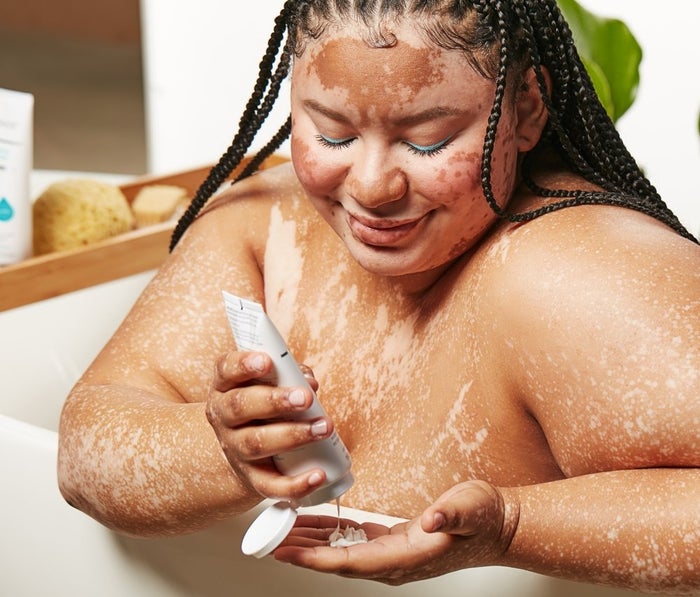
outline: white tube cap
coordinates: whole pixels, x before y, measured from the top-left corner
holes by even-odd
[[[296,509],[288,502],[282,501],[274,504],[267,508],[255,519],[246,532],[243,538],[241,548],[244,555],[251,555],[257,558],[261,558],[268,555],[281,543],[291,530],[298,515]]]

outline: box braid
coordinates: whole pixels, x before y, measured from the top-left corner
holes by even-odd
[[[271,111],[277,98],[282,82],[288,74],[291,59],[289,48],[284,48],[278,62],[277,67],[273,74],[273,68],[283,40],[287,26],[287,7],[292,2],[288,2],[275,20],[275,26],[269,40],[266,52],[260,62],[258,78],[239,122],[238,131],[229,147],[209,173],[207,177],[197,190],[192,201],[178,222],[173,232],[170,243],[171,252],[179,240],[209,199],[242,161],[256,134]],[[236,180],[240,180],[252,174],[268,156],[272,154],[291,133],[291,118],[290,116],[273,137],[246,166]]]
[[[331,23],[362,22],[367,28],[367,42],[376,45],[391,43],[391,37],[382,35],[382,17],[412,15],[423,24],[428,38],[443,48],[461,50],[479,73],[495,81],[495,94],[484,140],[481,183],[484,195],[491,209],[500,217],[515,222],[524,222],[563,208],[585,204],[621,206],[634,209],[657,219],[692,241],[697,242],[669,209],[633,159],[601,104],[577,52],[570,29],[554,0],[287,0],[277,19],[266,53],[261,61],[258,80],[239,124],[239,130],[231,145],[203,183],[173,233],[171,251],[209,198],[240,163],[276,99],[282,79],[287,75],[292,52],[302,54],[305,39],[318,39]],[[556,200],[540,208],[521,213],[512,213],[501,207],[492,190],[491,162],[509,74],[514,67],[532,66],[549,116],[547,124],[539,143],[523,160],[523,181],[535,194]],[[551,146],[572,170],[604,190],[598,191],[546,189],[532,179],[532,165],[536,156]],[[291,123],[289,118],[267,145],[255,155],[235,180],[249,176],[290,135]],[[272,68],[286,33],[287,37],[277,70],[272,74]],[[551,78],[551,92],[547,87],[542,67],[547,69]]]
[[[499,69],[496,79],[496,92],[485,140],[482,162],[482,187],[489,205],[500,216],[516,222],[527,221],[562,208],[583,204],[614,205],[632,208],[660,220],[686,238],[697,242],[669,209],[628,152],[617,131],[601,104],[576,50],[571,32],[554,0],[497,0],[479,4],[480,12],[495,24],[500,45]],[[508,55],[514,45],[508,34],[514,16],[519,26],[528,57],[535,71],[543,100],[547,106],[549,117],[547,127],[538,146],[526,156],[523,165],[524,183],[540,196],[562,199],[538,209],[518,214],[508,213],[498,205],[491,189],[491,158],[504,95],[509,61]],[[548,143],[552,143],[570,167],[589,181],[603,188],[602,192],[545,189],[531,179],[531,165],[534,157]],[[548,93],[542,70],[543,64],[547,67],[553,83],[552,98]]]

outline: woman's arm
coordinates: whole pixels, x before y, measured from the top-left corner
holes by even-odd
[[[501,563],[570,579],[660,593],[698,595],[700,589],[700,469],[648,469],[597,473],[542,485],[505,490],[506,501],[515,500],[519,505],[519,521],[511,543]]]
[[[294,204],[280,200],[283,188],[293,193],[288,166],[283,166],[243,181],[214,202],[190,228],[117,331],[73,389],[66,402],[60,421],[58,474],[61,491],[68,501],[113,529],[138,535],[179,533],[194,530],[247,509],[266,496],[294,498],[308,494],[324,479],[317,469],[291,478],[278,473],[271,462],[271,455],[329,435],[333,428],[329,420],[324,432],[310,422],[279,422],[292,412],[308,408],[313,397],[308,389],[292,395],[292,389],[257,384],[254,380],[267,374],[272,364],[267,355],[236,352],[222,297],[223,290],[263,302],[262,274],[272,206]]]
[[[95,385],[81,382],[72,392],[63,410],[59,432],[60,442],[58,474],[61,491],[68,502],[112,529],[135,535],[158,535],[192,531],[251,507],[260,499],[245,489],[226,461],[205,415],[205,403],[174,402],[136,387],[113,384]]]
[[[536,563],[541,572],[650,590],[700,591],[700,460],[700,248],[642,215],[615,208],[575,208],[535,224],[541,242],[526,242],[517,267],[521,272],[526,262],[535,264],[531,280],[521,273],[511,290],[518,292],[522,311],[511,310],[500,332],[521,337],[517,346],[505,357],[519,363],[512,382],[525,407],[540,424],[560,468],[571,478],[564,482],[515,491],[520,505],[520,522],[508,555],[529,569]]]
[[[192,530],[248,508],[261,498],[234,475],[204,411],[217,375],[217,359],[235,348],[225,314],[221,291],[227,290],[260,300],[263,293],[258,254],[264,249],[264,235],[260,235],[262,248],[249,241],[250,235],[266,228],[265,198],[239,196],[235,200],[221,206],[196,221],[134,306],[122,325],[75,386],[65,403],[60,422],[58,472],[60,489],[69,502],[112,528],[135,534],[161,534]],[[244,383],[252,377],[239,376],[230,383]]]
[[[350,520],[342,523],[364,528],[371,542],[341,549],[328,546],[328,537],[336,529],[337,519],[333,517],[300,516],[294,531],[274,554],[276,559],[316,570],[356,578],[370,579],[394,585],[430,578],[465,568],[495,565],[516,567],[559,578],[671,595],[700,595],[700,509],[700,472],[696,469],[651,469],[600,473],[528,487],[497,489],[481,481],[463,483],[450,489],[416,519],[388,529],[375,524],[355,525]]]

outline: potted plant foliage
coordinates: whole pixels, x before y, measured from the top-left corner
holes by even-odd
[[[639,67],[642,57],[642,49],[626,24],[619,19],[605,18],[594,14],[584,8],[575,0],[557,0],[561,10],[570,26],[583,63],[590,77],[602,104],[614,122],[620,118],[634,102],[639,84]]]

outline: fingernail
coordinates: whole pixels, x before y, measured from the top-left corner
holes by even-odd
[[[326,435],[328,431],[328,425],[326,420],[322,419],[315,422],[311,425],[311,431],[312,435],[317,437]]]
[[[263,355],[258,354],[254,354],[246,358],[245,363],[246,367],[250,370],[254,371],[259,372],[263,371],[265,367],[265,359]]]
[[[289,393],[288,398],[289,403],[293,406],[301,407],[305,405],[306,399],[304,392],[300,390],[294,390]]]
[[[445,517],[441,512],[440,514],[439,512],[434,514],[433,521],[433,531],[437,531],[439,530],[445,525],[446,521]]]
[[[319,473],[315,472],[310,475],[308,479],[308,483],[311,485],[316,485],[320,484],[323,480],[323,476]]]

